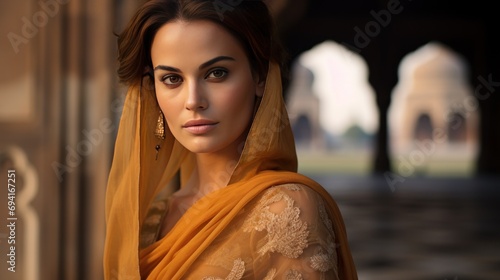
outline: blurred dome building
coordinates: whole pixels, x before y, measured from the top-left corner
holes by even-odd
[[[391,149],[392,155],[405,155],[413,151],[424,150],[426,158],[430,158],[438,156],[464,156],[473,159],[477,151],[478,103],[472,94],[473,90],[468,82],[467,66],[463,58],[440,43],[431,42],[408,55],[402,60],[399,70],[399,82],[393,92],[391,105],[388,113]]]
[[[314,150],[338,150],[365,148],[371,149],[371,138],[376,132],[378,128],[378,111],[376,107],[374,93],[368,82],[368,70],[365,62],[361,57],[334,41],[325,41],[302,54],[293,65],[291,82],[287,95],[287,104],[289,111],[291,123],[295,133],[298,148],[306,148]]]
[[[325,147],[324,135],[320,126],[319,115],[319,99],[313,92],[314,75],[312,71],[305,67],[300,62],[296,62],[292,68],[292,74],[293,78],[291,82],[287,108],[288,108],[290,121],[293,130],[297,148],[302,150],[305,149],[324,149]]]

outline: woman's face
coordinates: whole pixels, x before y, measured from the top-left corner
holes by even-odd
[[[151,55],[154,74],[156,96],[169,128],[177,140],[190,151],[196,153],[226,153],[237,155],[238,147],[244,140],[252,117],[256,95],[262,95],[263,87],[258,85],[253,75],[246,53],[238,41],[228,32],[217,24],[207,21],[175,21],[166,24],[160,28],[154,38],[151,49]]]

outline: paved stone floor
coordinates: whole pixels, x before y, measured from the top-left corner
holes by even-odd
[[[426,179],[422,178],[406,179],[391,188],[384,178],[352,178],[337,176],[319,176],[309,175],[327,188],[337,202],[343,214],[351,248],[358,271],[360,280],[389,280],[393,279],[424,280],[438,279],[443,280],[496,280],[500,279],[500,178],[450,179]]]

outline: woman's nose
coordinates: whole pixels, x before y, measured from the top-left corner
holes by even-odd
[[[187,92],[186,105],[186,109],[195,111],[198,110],[204,110],[208,108],[208,101],[206,98],[204,90],[202,86],[195,82],[191,82],[193,83],[188,83]]]

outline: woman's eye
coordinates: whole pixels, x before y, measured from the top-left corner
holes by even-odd
[[[168,85],[176,85],[182,82],[182,78],[176,75],[169,75],[162,78],[162,82]]]
[[[228,74],[228,71],[223,69],[215,69],[208,74],[206,78],[209,79],[220,79],[224,77]]]

